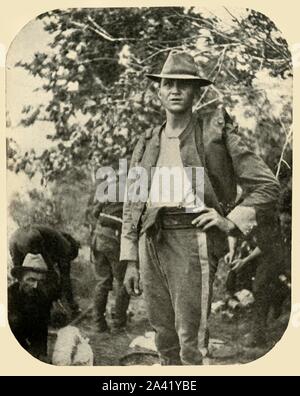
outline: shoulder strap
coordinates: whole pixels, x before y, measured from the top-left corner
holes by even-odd
[[[155,127],[153,128],[148,128],[145,132],[145,133],[141,135],[137,143],[132,156],[131,162],[131,166],[134,166],[139,163],[142,159],[147,145],[150,140],[153,136],[160,128],[159,127]]]
[[[199,117],[195,116],[195,138],[197,151],[200,157],[202,163],[206,170],[206,163],[204,147],[203,140],[203,118],[199,119]]]

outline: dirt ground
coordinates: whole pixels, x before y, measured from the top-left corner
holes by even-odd
[[[137,347],[131,348],[130,344],[136,337],[145,335],[146,332],[152,331],[148,321],[143,296],[132,298],[129,307],[129,319],[126,329],[116,332],[98,333],[93,321],[92,310],[77,324],[82,334],[89,338],[94,355],[94,364],[100,366],[136,365],[152,365],[158,363],[157,359],[150,350]],[[209,356],[204,359],[204,364],[216,365],[237,364],[242,364],[253,361],[264,355],[273,348],[283,335],[289,319],[288,302],[281,316],[275,321],[270,314],[268,326],[268,344],[263,348],[246,348],[243,344],[250,327],[251,311],[246,309],[235,313],[233,317],[227,316],[222,312],[212,313],[210,317],[210,337],[213,341]],[[76,297],[83,311],[91,305],[95,280],[94,274],[88,256],[88,250],[84,250],[79,263],[74,269],[72,275]],[[224,291],[224,269],[220,266],[215,283],[214,301],[218,301],[222,298]],[[110,292],[107,310],[107,318],[109,325],[111,322],[111,310],[114,300],[113,292]],[[140,352],[151,352],[145,355]],[[54,338],[51,340],[52,350]]]
[[[143,299],[140,297],[131,300],[130,312],[134,315],[131,317],[126,329],[118,332],[97,333],[91,314],[78,326],[82,332],[90,339],[90,343],[95,355],[95,365],[104,366],[124,365],[133,364],[151,365],[158,362],[154,357],[141,355],[140,357],[131,354],[134,352],[142,352],[148,350],[138,347],[130,348],[129,345],[136,337],[144,335],[147,332],[152,330],[148,322]],[[280,339],[287,325],[288,319],[288,315],[284,314],[275,322],[269,319],[269,341],[265,348],[246,348],[243,344],[245,337],[249,330],[249,315],[245,314],[233,319],[225,319],[220,313],[211,315],[210,320],[210,325],[211,339],[217,341],[217,344],[212,343],[210,356],[204,359],[204,364],[218,365],[235,364],[241,364],[253,361],[266,354]],[[133,356],[131,360],[129,356]]]

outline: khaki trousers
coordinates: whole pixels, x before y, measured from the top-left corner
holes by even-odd
[[[162,365],[197,365],[202,364],[202,356],[199,350],[199,332],[200,326],[206,337],[205,343],[208,344],[208,327],[207,322],[210,311],[213,281],[217,266],[217,260],[209,252],[206,235],[194,228],[189,229],[162,229],[159,233],[159,238],[142,235],[139,241],[139,251],[141,276],[150,323],[156,332],[156,344]]]

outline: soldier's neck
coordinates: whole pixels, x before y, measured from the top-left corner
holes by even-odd
[[[176,137],[180,135],[185,129],[189,123],[192,117],[192,111],[187,111],[189,112],[177,114],[166,112],[166,124],[165,129],[167,136],[172,136]]]

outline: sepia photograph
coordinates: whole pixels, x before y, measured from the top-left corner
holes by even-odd
[[[15,339],[28,353],[43,362],[57,366],[158,366],[239,365],[255,361],[272,350],[281,339],[288,325],[291,309],[292,146],[293,68],[290,48],[281,31],[269,17],[253,9],[224,6],[220,7],[163,7],[73,8],[51,10],[28,22],[16,36],[7,52],[6,65],[6,133],[8,322]]]

